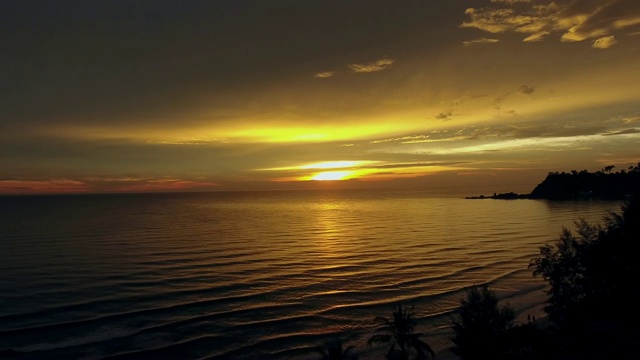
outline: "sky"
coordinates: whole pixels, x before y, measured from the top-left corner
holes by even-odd
[[[640,161],[640,0],[324,0],[50,1],[4,0],[0,6],[0,194],[94,192],[262,190],[340,187],[368,188],[457,189],[528,192],[551,171],[598,170],[610,164],[621,170]]]

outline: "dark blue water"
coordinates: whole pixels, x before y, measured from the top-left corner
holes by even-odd
[[[374,328],[373,317],[389,315],[394,302],[414,305],[427,341],[437,350],[449,346],[451,315],[467,286],[488,284],[523,317],[532,313],[541,315],[545,283],[532,277],[526,266],[541,244],[556,237],[561,229],[581,217],[597,222],[609,211],[618,210],[620,202],[572,202],[469,200],[405,191],[340,191],[244,192],[194,194],[166,194],[0,197],[0,350],[5,357],[20,359],[255,359],[317,358],[315,348],[336,336],[357,347],[363,359],[380,355],[365,345]]]

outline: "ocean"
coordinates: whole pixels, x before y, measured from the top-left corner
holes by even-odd
[[[619,211],[621,201],[468,200],[419,191],[359,190],[24,196],[0,197],[0,356],[18,359],[317,359],[317,347],[336,337],[355,347],[361,359],[379,358],[384,350],[366,345],[373,332],[375,316],[390,316],[394,304],[413,306],[425,339],[436,351],[450,346],[452,315],[469,286],[488,284],[504,303],[515,309],[520,322],[529,315],[543,316],[546,283],[532,276],[528,264],[541,245],[556,238],[564,226],[571,228],[579,217],[597,223],[610,211]]]

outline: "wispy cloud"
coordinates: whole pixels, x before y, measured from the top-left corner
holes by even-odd
[[[509,4],[526,3],[530,3],[534,0],[491,0],[492,3],[502,3]]]
[[[435,167],[446,166],[453,166],[467,164],[468,162],[459,161],[455,162],[424,162],[402,163],[390,163],[379,165],[368,167],[374,169],[388,169],[411,168]]]
[[[640,133],[640,129],[632,128],[630,129],[626,129],[617,131],[609,132],[602,134],[604,136],[612,136],[623,135],[638,134]]]
[[[145,180],[122,186],[118,186],[113,190],[120,192],[131,192],[148,191],[152,192],[157,191],[178,191],[183,190],[210,189],[219,186],[219,184],[206,181],[197,181],[178,179],[153,179],[149,180]]]
[[[206,145],[220,143],[224,144],[228,144],[230,141],[224,138],[222,139],[215,138],[211,139],[185,138],[186,139],[166,140],[159,140],[157,141],[147,140],[146,143],[154,144],[173,145]]]
[[[544,123],[526,122],[528,123],[513,123],[502,125],[497,125],[474,127],[450,128],[446,130],[434,131],[424,134],[420,134],[370,141],[373,145],[390,143],[401,144],[432,143],[456,143],[462,141],[485,141],[560,138],[568,138],[590,136],[608,136],[638,134],[640,130],[634,127],[607,126],[597,123],[587,123],[565,124],[561,122],[557,123],[552,122]]]
[[[443,120],[449,120],[453,114],[451,113],[453,112],[442,112],[434,117],[436,118],[434,119]]]
[[[319,78],[323,79],[324,78],[328,78],[332,77],[336,75],[336,72],[334,71],[326,71],[328,72],[323,72],[315,74],[314,76],[315,78]]]
[[[514,91],[511,91],[499,96],[493,100],[493,105],[495,106],[499,106],[501,102],[502,102],[509,97],[514,94],[530,95],[536,91],[535,87],[531,86],[524,84],[526,85],[522,85]]]
[[[523,85],[518,88],[517,92],[522,94],[529,95],[536,91],[535,87],[526,85]]]
[[[521,152],[558,152],[565,151],[569,149],[578,150],[585,150],[590,148],[586,147],[584,142],[577,138],[569,137],[555,137],[551,138],[540,138],[536,139],[532,138],[524,139],[501,139],[479,144],[474,144],[466,146],[457,146],[450,148],[433,149],[432,154],[443,155],[447,155],[471,153],[475,154],[482,153],[495,153],[502,152],[506,153]]]
[[[406,144],[427,143],[449,141],[460,140],[464,140],[464,137],[460,136],[460,132],[438,131],[432,131],[427,134],[411,135],[400,137],[393,138],[381,139],[370,141],[370,144],[374,144],[397,143]]]
[[[527,42],[543,40],[546,36],[555,33],[560,33],[562,42],[571,42],[595,39],[593,47],[603,49],[607,48],[615,44],[614,32],[640,25],[640,3],[636,0],[610,0],[606,1],[580,0],[573,1],[563,0],[546,3],[541,1],[525,0],[492,0],[490,6],[479,8],[468,8],[465,12],[469,19],[459,26],[466,28],[476,28],[493,34],[508,32],[527,34],[522,40]]]
[[[363,73],[376,72],[384,70],[393,64],[394,60],[386,58],[380,59],[370,63],[364,64],[349,64],[348,67],[353,71],[357,73]]]
[[[525,123],[511,124],[501,126],[497,126],[469,129],[464,133],[468,135],[467,140],[482,140],[499,138],[506,139],[524,139],[547,138],[562,138],[597,135],[603,134],[606,130],[605,126],[597,125],[567,125],[547,124]]]
[[[79,179],[0,179],[0,194],[5,193],[76,193],[100,191],[111,192],[167,191],[204,190],[219,186],[219,184],[209,181],[189,180],[169,178],[153,179],[144,179],[127,177],[119,178],[110,178],[88,177]]]
[[[498,39],[488,38],[481,38],[479,39],[471,40],[467,41],[463,41],[463,45],[465,46],[469,46],[477,44],[490,44],[499,42],[499,40]]]
[[[516,30],[525,26],[530,25],[533,21],[531,16],[521,15],[518,14],[515,9],[501,7],[497,8],[490,7],[488,8],[482,8],[478,9],[474,8],[470,8],[466,9],[465,13],[470,19],[470,21],[463,22],[459,27],[468,28],[477,28],[492,33],[500,33],[512,30]]]
[[[597,39],[593,42],[592,47],[600,49],[606,49],[616,44],[618,42],[617,41],[614,36],[606,36]]]
[[[546,36],[550,34],[550,32],[548,31],[543,31],[535,33],[534,33],[523,39],[524,42],[531,42],[542,41]]]

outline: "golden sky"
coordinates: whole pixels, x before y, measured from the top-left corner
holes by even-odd
[[[325,0],[159,1],[16,1],[0,5],[0,80],[0,193],[274,189],[322,187],[320,180],[343,179],[342,187],[476,188],[481,185],[499,191],[529,191],[550,171],[597,170],[612,163],[619,169],[640,162],[640,0],[465,0],[437,1]]]

